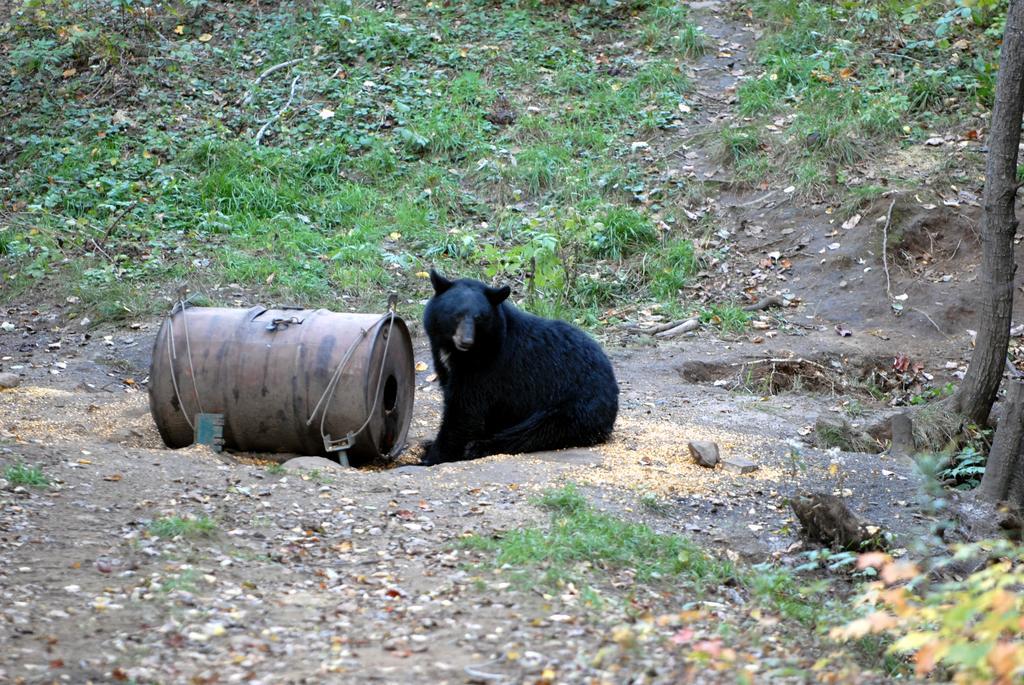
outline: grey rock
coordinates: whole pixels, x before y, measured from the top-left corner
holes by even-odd
[[[399,467],[394,468],[391,472],[395,474],[409,475],[424,474],[429,470],[430,467],[418,465],[404,465]]]
[[[913,432],[913,424],[909,413],[902,413],[894,416],[890,419],[892,438],[890,453],[897,456],[909,456],[913,454],[916,447]]]
[[[709,468],[713,468],[719,463],[719,447],[714,441],[689,441],[688,447],[694,462],[701,466]]]
[[[284,468],[292,471],[303,470],[330,470],[343,468],[339,463],[322,457],[303,456],[292,458],[282,464]]]
[[[0,372],[0,389],[9,389],[17,387],[21,383],[21,379],[17,374],[8,372]]]
[[[758,469],[758,465],[752,461],[743,457],[735,456],[726,457],[722,462],[723,468],[733,472],[742,474],[749,473]]]

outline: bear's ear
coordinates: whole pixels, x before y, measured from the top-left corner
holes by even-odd
[[[487,287],[484,293],[493,306],[498,306],[509,297],[511,291],[510,287],[507,285],[500,288],[495,288]]]
[[[452,282],[441,275],[432,268],[430,271],[430,279],[436,295],[441,295],[452,286]]]

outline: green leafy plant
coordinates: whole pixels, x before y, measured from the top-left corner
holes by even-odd
[[[3,476],[10,484],[40,488],[44,488],[50,486],[50,480],[42,471],[38,466],[30,466],[19,462],[6,467],[3,472]]]
[[[969,490],[978,486],[985,471],[985,466],[987,462],[987,456],[973,445],[966,445],[948,461],[948,465],[937,472],[936,477],[943,482],[950,485],[958,490]]]

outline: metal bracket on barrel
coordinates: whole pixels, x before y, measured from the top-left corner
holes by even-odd
[[[275,318],[265,327],[269,331],[275,331],[279,329],[286,328],[291,325],[298,325],[303,323],[305,319],[301,319],[295,316],[287,318]]]
[[[325,451],[329,453],[337,453],[339,463],[343,466],[349,466],[347,451],[354,445],[354,437],[351,433],[339,440],[333,440],[329,434],[323,435],[323,442]]]
[[[198,413],[196,417],[194,436],[194,442],[197,444],[202,444],[210,446],[215,452],[219,452],[223,451],[224,441],[223,435],[224,423],[224,414],[218,413]]]

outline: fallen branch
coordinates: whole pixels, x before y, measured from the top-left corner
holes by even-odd
[[[255,143],[259,145],[263,136],[270,126],[279,119],[290,106],[294,97],[297,86],[301,75],[297,75],[292,81],[290,93],[288,99],[283,107],[269,120],[260,128],[255,138]]]
[[[270,75],[275,72],[305,61],[307,57],[303,57],[272,65],[257,77],[250,88],[243,97],[240,102],[240,106],[244,107],[250,103],[254,95],[256,87],[266,78]]]
[[[778,306],[779,307],[785,306],[782,298],[778,296],[769,296],[771,297],[764,298],[755,303],[743,307],[743,310],[748,312],[759,311]]]
[[[884,274],[886,279],[886,289],[888,300],[892,305],[893,299],[891,288],[890,274],[888,266],[887,251],[888,230],[891,222],[892,212],[897,198],[894,197],[887,212],[886,221],[883,227],[883,240],[882,245]]]
[[[827,367],[819,363],[800,357],[794,358],[771,358],[756,360],[750,360],[734,364],[734,366],[742,366],[762,364],[806,364],[817,368],[829,373],[836,373],[836,370]]]
[[[700,326],[699,319],[693,318],[682,322],[678,325],[663,331],[656,333],[654,337],[663,338],[668,338],[695,330]]]
[[[642,332],[646,334],[653,335],[672,329],[688,321],[690,319],[681,319],[658,325],[650,328],[642,329]]]

